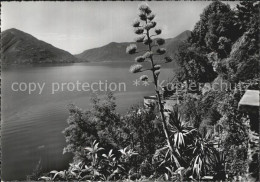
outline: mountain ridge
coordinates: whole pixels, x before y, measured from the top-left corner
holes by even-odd
[[[135,57],[141,55],[141,54],[134,55],[130,55],[126,54],[125,50],[128,45],[134,43],[134,42],[111,42],[103,46],[90,49],[86,50],[79,54],[75,54],[74,56],[78,58],[83,60],[87,60],[92,62],[113,61],[130,61],[134,60]],[[190,35],[191,35],[191,31],[187,30],[174,37],[175,38],[169,38],[165,39],[165,43],[164,47],[166,48],[169,55],[173,55],[177,50],[179,46],[183,41],[187,40]],[[141,43],[136,44],[140,50],[144,49],[145,47],[146,46]]]
[[[2,62],[4,65],[21,64],[30,64],[53,63],[64,63],[87,62],[122,61],[133,61],[136,56],[144,54],[143,52],[136,55],[130,55],[126,54],[126,47],[130,44],[135,42],[111,42],[103,46],[90,49],[86,50],[79,54],[73,55],[66,51],[56,47],[48,43],[38,39],[30,34],[14,28],[12,28],[1,32],[2,52]],[[167,50],[167,54],[171,56],[177,51],[179,46],[191,35],[191,31],[187,30],[173,38],[169,38],[165,39],[165,44],[164,46]],[[144,44],[140,43],[138,45],[139,51],[147,48]]]
[[[51,63],[71,63],[80,61],[80,60],[68,52],[52,45],[48,43],[38,39],[35,37],[27,33],[17,29],[11,28],[1,32],[1,39],[2,45],[1,49],[2,53],[2,63],[6,65],[17,64],[30,64]]]

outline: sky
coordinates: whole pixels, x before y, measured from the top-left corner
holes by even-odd
[[[1,27],[3,31],[10,28],[15,28],[30,34],[37,38],[69,52],[73,54],[77,54],[89,49],[106,45],[111,42],[126,42],[133,41],[136,36],[133,31],[132,23],[138,16],[138,5],[141,3],[137,1],[125,2],[120,1],[106,2],[81,1],[77,2],[46,2],[42,1],[34,2],[15,2],[2,2]],[[186,30],[192,30],[204,8],[212,2],[207,1],[155,1],[147,3],[156,15],[157,27],[162,29],[161,38],[172,38]],[[236,2],[223,2],[230,4],[231,8],[235,7]]]

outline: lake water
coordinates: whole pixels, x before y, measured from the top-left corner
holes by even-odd
[[[118,90],[114,92],[116,99],[117,107],[117,111],[122,114],[126,112],[133,104],[142,104],[144,96],[153,94],[153,85],[146,86],[142,85],[137,86],[133,85],[133,81],[139,78],[140,74],[132,74],[128,71],[131,63],[104,63],[79,63],[63,65],[41,65],[35,66],[31,65],[19,66],[14,66],[10,68],[6,68],[2,70],[2,174],[3,180],[26,180],[26,175],[30,175],[40,159],[43,171],[56,170],[61,170],[67,167],[71,157],[69,154],[65,155],[61,154],[66,143],[62,131],[68,126],[66,120],[68,116],[67,105],[73,103],[82,108],[86,109],[90,107],[90,98],[93,93],[90,91],[80,91],[69,89],[60,90],[52,94],[53,83],[59,84],[71,82],[75,85],[77,81],[80,83],[96,83],[100,82],[109,84],[113,83],[125,83],[125,90]],[[14,82],[27,84],[32,83],[46,84],[39,95],[39,89],[31,93],[21,91],[13,91],[12,84],[15,90],[18,89],[17,85],[13,85]],[[167,64],[167,68],[163,69],[161,75],[161,80],[171,78],[173,72],[171,66]],[[104,96],[105,92],[100,91],[99,95]]]

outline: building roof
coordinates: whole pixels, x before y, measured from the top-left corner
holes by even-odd
[[[259,90],[247,90],[241,99],[239,103],[239,108],[240,110],[244,110],[249,111],[251,109],[255,108],[259,109],[259,92],[260,94]]]

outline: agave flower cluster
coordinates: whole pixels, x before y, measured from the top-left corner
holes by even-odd
[[[132,54],[136,53],[137,49],[137,46],[135,44],[131,44],[131,45],[127,47],[126,52],[126,53],[131,54]]]
[[[146,3],[143,3],[138,7],[139,11],[139,18],[134,20],[133,24],[132,25],[134,29],[135,34],[140,35],[135,40],[136,43],[142,43],[147,46],[147,50],[142,50],[138,53],[136,44],[132,44],[130,45],[126,48],[126,52],[129,54],[134,54],[139,53],[144,51],[145,53],[142,55],[140,55],[135,58],[135,62],[140,63],[146,62],[147,61],[151,63],[151,67],[147,69],[143,69],[142,65],[140,64],[136,64],[131,66],[130,68],[130,72],[135,73],[137,73],[149,70],[152,71],[155,76],[158,77],[160,73],[160,70],[161,66],[155,64],[154,61],[154,56],[161,56],[165,54],[167,49],[159,47],[162,46],[165,42],[165,40],[161,38],[156,37],[158,38],[153,39],[151,38],[161,34],[162,30],[158,28],[156,28],[157,23],[154,21],[155,17],[155,14],[153,14],[151,9],[150,8]],[[164,57],[164,63],[168,63],[172,61],[173,60],[168,57]],[[147,78],[142,76],[139,80],[145,81],[149,80],[147,76]],[[158,80],[153,80],[156,81]]]
[[[142,70],[143,66],[140,64],[135,64],[130,67],[130,72],[135,73],[142,72]]]

